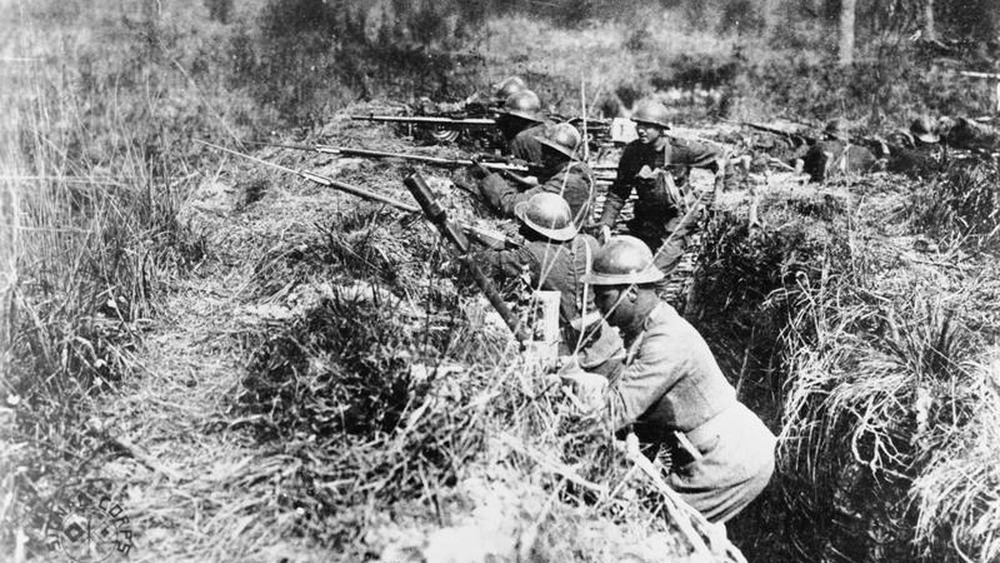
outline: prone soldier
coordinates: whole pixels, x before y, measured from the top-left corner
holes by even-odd
[[[823,138],[811,146],[802,157],[802,170],[809,175],[812,181],[820,183],[837,176],[860,174],[866,173],[875,167],[878,161],[877,157],[867,148],[852,143],[845,120],[838,118],[828,122],[823,132]]]
[[[903,173],[914,177],[925,177],[941,170],[945,159],[945,150],[941,142],[941,136],[937,133],[933,120],[927,116],[921,116],[912,122],[908,132],[904,132],[899,136],[905,139],[905,146],[895,147],[887,163],[886,169],[891,172]]]
[[[590,216],[596,195],[596,187],[591,170],[586,163],[579,160],[578,150],[581,144],[581,139],[577,129],[568,123],[553,126],[546,134],[532,138],[540,149],[538,185],[521,192],[499,174],[480,170],[474,171],[473,175],[479,178],[479,190],[488,204],[503,216],[513,217],[516,205],[528,200],[536,194],[546,192],[559,195],[567,201],[572,212],[573,223],[580,227]]]
[[[551,125],[541,114],[541,102],[537,95],[530,90],[522,90],[513,94],[507,98],[504,108],[496,119],[497,126],[506,144],[506,154],[511,157],[522,160],[529,164],[537,164],[541,162],[541,147],[536,138],[542,136]]]

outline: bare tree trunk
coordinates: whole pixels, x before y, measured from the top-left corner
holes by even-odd
[[[842,0],[841,5],[839,39],[839,64],[842,66],[849,66],[853,64],[853,59],[855,39],[855,14],[856,0]]]
[[[778,24],[778,9],[780,0],[763,0],[761,8],[761,13],[764,29],[764,35],[766,39],[771,39]]]
[[[928,40],[935,40],[936,38],[934,12],[934,0],[924,0],[924,38]]]

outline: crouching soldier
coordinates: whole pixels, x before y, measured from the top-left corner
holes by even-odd
[[[666,449],[672,462],[668,483],[690,504],[712,522],[725,522],[738,513],[763,491],[773,474],[775,437],[754,413],[737,400],[735,390],[724,376],[702,336],[670,306],[657,298],[653,285],[663,277],[647,247],[635,237],[615,237],[597,253],[587,283],[594,287],[595,303],[610,324],[619,328],[627,350],[624,371],[609,379],[579,371],[562,375],[584,397],[596,397],[620,438],[634,431],[648,457],[654,457],[660,449]]]
[[[583,280],[598,246],[597,240],[588,235],[580,234],[573,222],[568,204],[556,194],[536,193],[528,201],[517,203],[514,213],[520,223],[520,233],[525,242],[519,249],[481,252],[477,258],[496,272],[509,276],[518,276],[527,269],[532,288],[560,292],[560,325],[562,332],[561,355],[575,355],[580,366],[595,373],[610,374],[620,369],[623,352],[621,341],[617,333],[599,319],[597,314],[586,315],[587,311],[595,311],[592,295],[585,294]]]
[[[515,207],[539,193],[551,193],[561,196],[570,206],[574,225],[579,226],[590,216],[596,195],[596,186],[589,166],[577,159],[577,151],[581,141],[579,133],[572,125],[564,123],[551,128],[547,134],[536,138],[542,150],[539,172],[539,184],[524,191],[520,190],[497,173],[487,174],[479,183],[479,189],[486,202],[502,216],[513,217]]]
[[[642,240],[656,255],[656,265],[663,273],[670,273],[678,264],[697,221],[682,221],[687,206],[697,201],[687,179],[691,168],[704,168],[716,174],[715,185],[704,204],[711,204],[715,193],[721,190],[724,179],[725,158],[721,148],[707,143],[678,139],[665,134],[670,129],[668,108],[657,102],[645,102],[637,108],[631,119],[636,123],[638,138],[626,146],[620,160],[616,179],[609,189],[598,226],[608,232],[613,228],[622,208],[634,189],[637,193],[634,217],[627,223],[628,233]]]

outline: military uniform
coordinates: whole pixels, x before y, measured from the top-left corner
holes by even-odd
[[[834,177],[855,174],[865,174],[874,168],[877,162],[876,156],[869,149],[841,140],[832,139],[818,142],[809,148],[803,157],[803,171],[809,175],[812,181],[821,183]]]
[[[560,325],[564,334],[560,352],[564,355],[575,351],[580,332],[573,325],[579,326],[584,303],[583,277],[587,271],[592,256],[600,245],[591,235],[579,234],[570,240],[563,242],[546,239],[528,241],[519,249],[485,252],[480,254],[479,259],[489,267],[508,276],[519,276],[525,268],[530,275],[530,283],[533,288],[560,292]],[[610,374],[619,369],[622,352],[621,339],[614,330],[603,322],[588,329],[579,353],[579,363],[583,369],[599,373]],[[593,310],[592,293],[586,302],[587,310]]]
[[[997,150],[1000,146],[1000,129],[965,118],[957,118],[944,135],[944,141],[950,147],[971,150],[979,149],[988,150]]]
[[[574,223],[579,227],[591,215],[596,194],[596,187],[591,170],[584,162],[570,161],[549,172],[548,177],[539,185],[524,191],[519,191],[505,180],[500,174],[492,173],[480,181],[480,190],[489,205],[505,217],[513,216],[514,208],[518,203],[528,201],[534,194],[546,192],[560,195],[569,203]],[[542,146],[535,140],[535,141],[540,151]]]
[[[646,243],[656,256],[656,266],[667,274],[677,265],[687,245],[688,237],[694,229],[694,221],[681,225],[682,208],[677,195],[670,193],[668,179],[655,177],[655,170],[663,170],[670,175],[669,181],[683,192],[687,184],[690,171],[692,167],[707,168],[717,165],[722,156],[721,149],[704,143],[670,137],[662,150],[635,140],[627,145],[619,162],[617,178],[609,190],[599,223],[612,229],[622,208],[634,189],[637,193],[634,216],[627,224],[629,233]],[[666,249],[657,252],[670,234],[676,232]]]
[[[713,522],[726,522],[760,494],[769,481],[774,469],[775,438],[759,418],[737,400],[735,390],[725,378],[707,344],[694,328],[671,307],[662,301],[632,327],[622,327],[622,334],[628,351],[624,371],[609,382],[607,406],[614,428],[622,432],[632,429],[641,442],[655,450],[666,447],[671,456],[672,466],[668,482],[686,501]]]
[[[510,140],[507,147],[507,155],[513,158],[521,160],[532,165],[536,165],[542,163],[542,146],[537,139],[537,137],[544,137],[547,131],[553,124],[549,122],[543,122],[527,128],[521,131]]]

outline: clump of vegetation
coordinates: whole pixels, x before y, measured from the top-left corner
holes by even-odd
[[[913,226],[937,238],[955,237],[964,241],[966,245],[981,249],[997,249],[1000,238],[1000,169],[994,161],[976,159],[971,162],[955,162],[947,171],[932,182],[920,185],[912,205],[908,210],[909,220]]]

